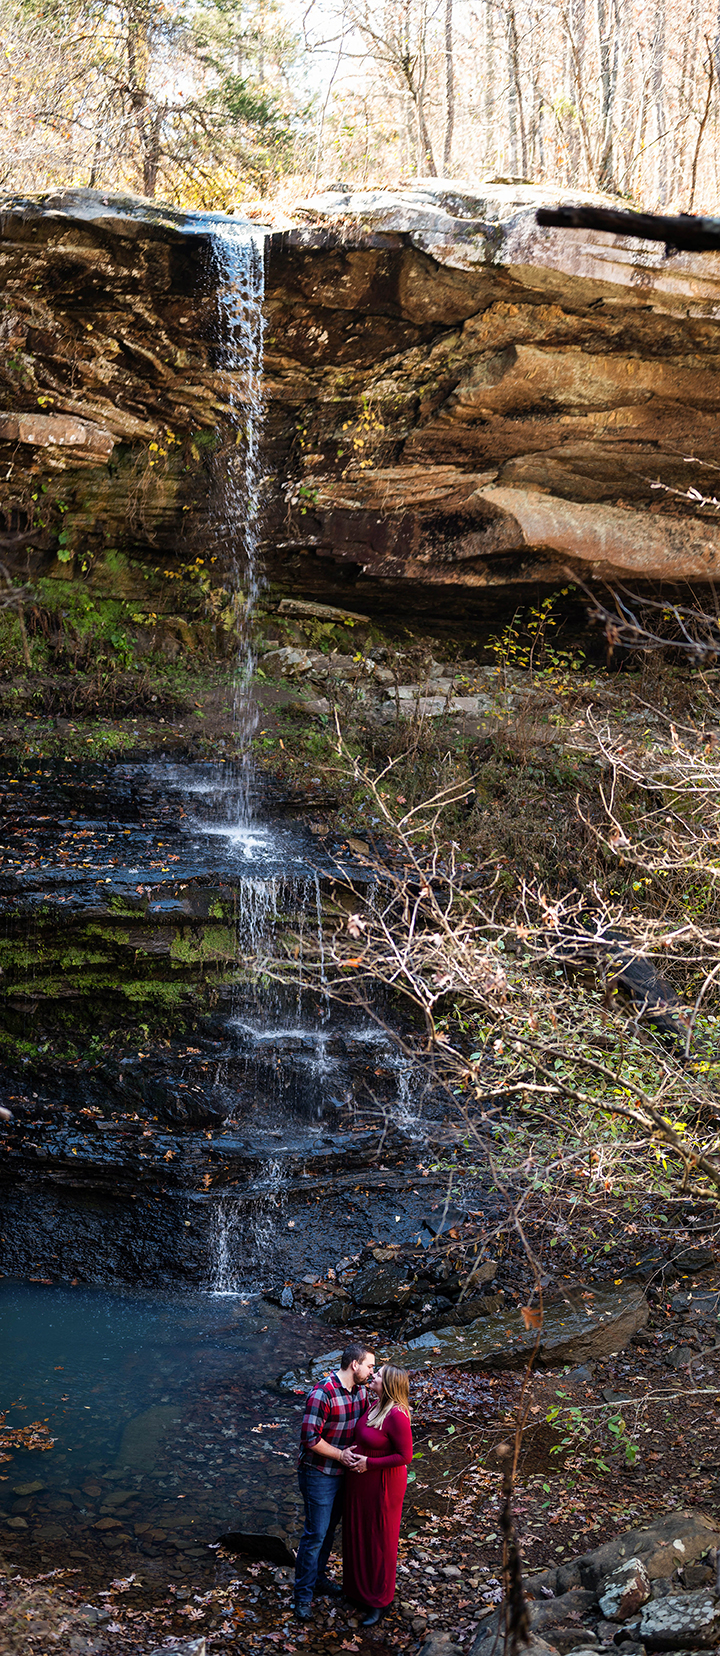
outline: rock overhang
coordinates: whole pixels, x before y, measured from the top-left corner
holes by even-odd
[[[516,181],[489,181],[476,186],[436,180],[394,192],[333,190],[249,230],[267,240],[266,437],[269,456],[265,554],[271,576],[319,596],[355,586],[361,606],[381,603],[395,587],[410,606],[426,591],[453,608],[461,586],[472,601],[560,585],[568,579],[707,584],[714,579],[720,552],[720,531],[711,517],[695,518],[686,493],[712,461],[720,399],[720,254],[668,254],[662,245],[601,232],[538,228],[536,209],[592,199]],[[121,488],[99,487],[107,462],[123,437],[135,464],[164,421],[180,432],[222,426],[231,389],[214,361],[207,268],[202,251],[215,230],[239,218],[186,212],[131,197],[77,189],[0,202],[0,249],[4,243],[7,297],[35,327],[22,349],[39,384],[8,382],[1,434],[33,472],[91,473],[98,499],[91,533],[127,545]],[[202,477],[190,504],[187,485],[147,471],[144,508],[151,542],[160,532],[167,546],[204,513]],[[73,396],[47,390],[58,364],[56,330],[67,337],[58,354],[76,355],[83,330],[96,355]],[[64,283],[38,281],[45,258],[63,265]]]

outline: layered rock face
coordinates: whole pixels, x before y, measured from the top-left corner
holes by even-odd
[[[720,546],[714,515],[696,518],[688,487],[712,494],[716,420],[720,399],[720,256],[666,253],[662,246],[596,233],[537,229],[534,210],[549,196],[529,186],[491,184],[476,194],[437,182],[396,196],[331,194],[299,209],[292,226],[268,231],[265,555],[273,579],[317,595],[355,587],[363,605],[383,602],[394,588],[406,601],[457,604],[458,586],[479,603],[526,586],[555,586],[570,577],[702,583],[715,578]],[[207,549],[214,457],[222,450],[231,387],[223,366],[209,221],[79,190],[33,202],[7,201],[0,217],[0,277],[3,293],[0,435],[0,557],[14,570],[101,581],[107,549],[150,563],[185,558]],[[146,591],[148,612],[172,608],[171,593]]]
[[[282,402],[296,418],[295,453],[302,461],[302,482],[290,491],[292,534],[286,541],[309,572],[313,555],[331,557],[361,579],[486,590],[531,582],[556,583],[575,573],[585,577],[705,581],[716,569],[720,540],[714,523],[687,519],[687,502],[653,484],[684,492],[712,477],[698,463],[712,460],[720,388],[717,321],[720,263],[715,255],[666,255],[662,246],[596,233],[542,231],[534,223],[542,192],[529,187],[492,186],[475,198],[441,185],[395,197],[329,195],[307,207],[346,242],[325,252],[317,229],[285,238],[284,254],[272,264],[267,363],[275,426]]]

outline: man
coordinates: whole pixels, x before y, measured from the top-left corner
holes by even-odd
[[[368,1461],[347,1447],[367,1400],[366,1385],[374,1369],[374,1355],[362,1342],[352,1342],[342,1352],[340,1367],[325,1380],[317,1382],[308,1394],[302,1423],[298,1476],[305,1509],[305,1526],[298,1548],[295,1571],[295,1617],[302,1622],[310,1622],[312,1595],[340,1597],[343,1590],[327,1576],[327,1565],[335,1530],[342,1514],[345,1470],[364,1472]]]

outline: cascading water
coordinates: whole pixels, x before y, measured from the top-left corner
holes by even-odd
[[[233,578],[232,602],[238,642],[234,695],[234,719],[239,770],[235,807],[239,821],[247,822],[252,814],[251,746],[258,719],[250,688],[255,667],[252,626],[261,584],[259,552],[262,475],[261,442],[263,414],[263,354],[264,338],[265,234],[248,224],[220,220],[211,226],[211,261],[217,292],[219,345],[218,365],[228,378],[229,437],[216,454],[215,547]]]

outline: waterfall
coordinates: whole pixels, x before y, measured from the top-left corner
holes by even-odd
[[[263,415],[263,385],[265,234],[249,224],[218,220],[211,224],[211,262],[218,309],[218,368],[228,376],[229,435],[216,454],[215,547],[232,573],[238,647],[234,697],[234,720],[239,763],[236,808],[238,820],[247,822],[252,814],[251,744],[258,720],[250,690],[255,666],[252,635],[253,618],[261,585],[259,558],[262,475],[261,442]]]
[[[285,1210],[286,1192],[286,1175],[281,1159],[268,1157],[242,1202],[229,1193],[222,1194],[213,1207],[210,1244],[209,1292],[220,1295],[256,1294],[266,1287],[274,1264],[278,1226]]]

